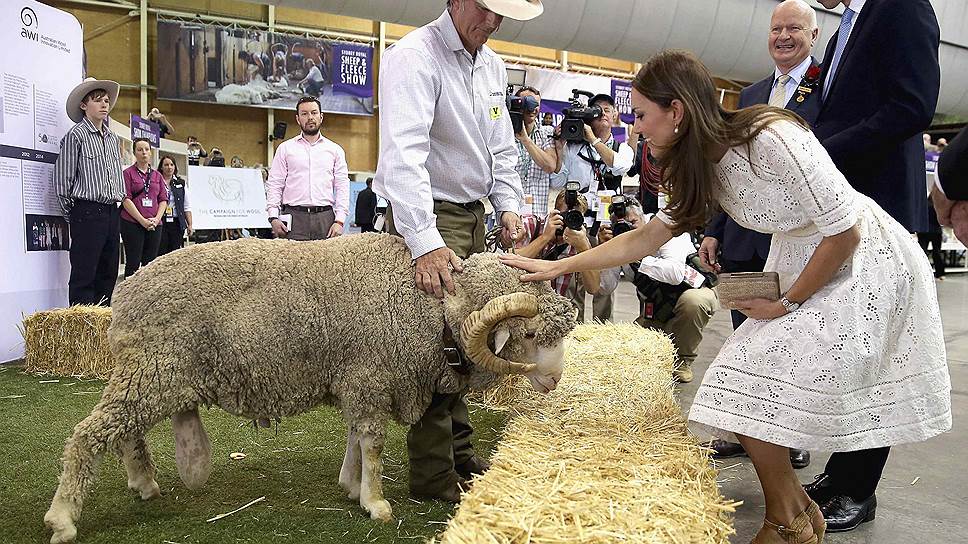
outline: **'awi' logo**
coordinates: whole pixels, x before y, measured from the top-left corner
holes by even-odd
[[[21,20],[24,26],[22,28],[21,37],[35,41],[39,41],[39,34],[36,30],[38,23],[37,16],[33,9],[29,7],[24,7],[21,12]],[[30,30],[32,26],[35,30]]]

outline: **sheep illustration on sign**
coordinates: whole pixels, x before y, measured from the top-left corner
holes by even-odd
[[[213,195],[224,203],[242,203],[244,200],[244,189],[241,181],[234,178],[227,178],[220,176],[211,176],[207,179]]]

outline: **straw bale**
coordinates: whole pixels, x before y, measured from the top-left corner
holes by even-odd
[[[24,318],[21,330],[25,344],[25,371],[37,374],[106,379],[115,365],[107,343],[107,330],[111,321],[111,308],[77,305],[68,308],[37,312]]]
[[[511,543],[589,543],[612,542],[660,543],[728,543],[735,504],[720,497],[708,454],[687,431],[686,422],[674,394],[672,376],[674,348],[666,335],[630,324],[580,325],[567,340],[565,371],[560,388],[546,396],[526,391],[527,382],[505,384],[500,406],[513,414],[492,460],[492,469],[477,479],[443,534],[437,537],[442,544]]]

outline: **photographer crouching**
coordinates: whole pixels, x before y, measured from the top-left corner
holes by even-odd
[[[588,92],[575,89],[573,93],[572,106],[564,111],[565,118],[555,131],[558,164],[551,185],[560,188],[567,180],[577,180],[581,186],[581,191],[590,194],[588,216],[594,218],[598,211],[598,191],[607,190],[621,193],[621,181],[634,163],[634,151],[628,144],[616,142],[611,131],[616,113],[613,98],[606,94],[593,95]],[[612,320],[614,298],[611,292],[606,295],[599,293],[593,297],[594,318],[601,321]],[[597,245],[598,223],[591,219],[589,229],[591,245]],[[578,96],[590,97],[586,106],[582,106]]]
[[[718,297],[712,288],[716,281],[716,275],[699,268],[697,251],[688,232],[675,237],[660,247],[654,256],[645,257],[638,265],[633,280],[640,303],[640,313],[635,322],[644,328],[652,328],[662,331],[671,337],[677,353],[674,377],[678,382],[687,383],[693,380],[692,365],[697,356],[703,330],[713,315],[720,307]],[[616,198],[610,211],[612,226],[601,226],[598,237],[601,244],[615,236],[648,223],[637,206],[626,206],[623,200]]]
[[[584,224],[584,217],[588,209],[586,198],[579,193],[579,183],[571,181],[566,185],[566,189],[557,196],[554,209],[549,213],[542,229],[527,245],[514,252],[525,257],[552,260],[562,259],[589,250],[592,246]],[[618,285],[621,268],[614,268],[605,270],[592,270],[560,276],[551,281],[552,287],[557,293],[570,299],[578,310],[578,322],[584,321],[585,294],[610,296]]]

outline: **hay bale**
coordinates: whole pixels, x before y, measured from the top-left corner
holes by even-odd
[[[115,364],[107,344],[107,330],[111,321],[111,308],[78,305],[67,308],[37,312],[24,318],[21,331],[25,344],[25,371],[37,374],[107,379]]]
[[[547,397],[517,389],[509,409],[516,414],[507,427],[487,473],[477,479],[439,540],[442,544],[509,543],[588,543],[611,542],[663,543],[728,543],[736,503],[727,502],[719,495],[709,455],[687,431],[686,422],[674,394],[672,376],[674,347],[665,335],[630,324],[580,325],[567,341],[565,375],[559,388]]]

